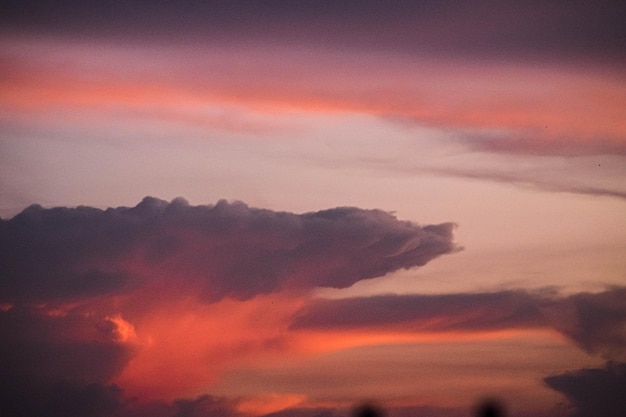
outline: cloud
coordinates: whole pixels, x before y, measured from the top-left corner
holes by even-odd
[[[31,417],[195,417],[210,415],[218,417],[235,417],[241,415],[236,411],[237,400],[220,397],[203,396],[195,398],[179,398],[170,402],[158,401],[147,401],[127,395],[125,389],[112,382],[138,353],[138,347],[132,343],[133,333],[129,328],[130,324],[119,316],[105,316],[95,308],[91,308],[65,311],[43,307],[14,307],[0,312],[0,334],[4,335],[0,348],[0,407],[5,415]]]
[[[124,294],[148,287],[163,286],[186,290],[194,289],[204,300],[214,302],[226,297],[245,299],[286,289],[308,290],[319,286],[340,288],[347,287],[360,280],[381,276],[398,269],[421,266],[440,255],[453,252],[458,249],[453,242],[453,223],[421,226],[397,219],[387,212],[345,207],[304,214],[296,214],[251,208],[242,203],[221,201],[213,206],[191,206],[181,199],[168,202],[146,197],[137,207],[101,210],[87,207],[45,209],[39,206],[31,206],[10,220],[0,220],[0,273],[4,278],[0,285],[0,302],[15,303],[91,299],[104,295]]]
[[[234,408],[235,406],[235,402],[221,397],[215,397],[207,395],[203,395],[195,399],[179,399],[173,402],[174,413],[172,417],[200,417],[204,416],[221,417],[233,417],[239,414]]]
[[[212,206],[192,206],[180,199],[169,202],[147,197],[135,207],[102,210],[88,207],[46,209],[33,205],[11,219],[0,222],[0,331],[10,336],[1,348],[0,371],[3,385],[8,386],[19,380],[22,389],[45,393],[69,382],[76,392],[96,383],[105,393],[111,385],[123,388],[126,396],[147,401],[170,401],[204,389],[237,360],[276,355],[289,350],[286,326],[292,314],[309,297],[313,289],[320,286],[347,287],[360,280],[380,276],[397,269],[423,265],[438,256],[458,250],[453,241],[453,224],[420,226],[399,220],[387,212],[346,207],[302,214],[297,214],[250,208],[244,204],[221,201]],[[196,404],[179,403],[185,409]]]
[[[575,294],[557,303],[555,307],[547,312],[548,319],[555,328],[573,340],[583,349],[593,354],[597,354],[609,359],[626,361],[626,287],[620,287],[600,293],[594,294],[585,293]]]
[[[6,91],[0,104],[8,110],[3,120],[4,130],[31,133],[41,120],[45,134],[51,135],[51,118],[59,128],[58,111],[78,112],[80,117],[99,115],[100,128],[133,122],[136,129],[149,122],[170,130],[173,126],[197,133],[213,129],[258,132],[277,128],[267,113],[295,110],[367,114],[447,129],[464,129],[465,142],[474,150],[520,155],[575,155],[624,154],[626,150],[623,110],[625,93],[622,73],[614,68],[616,62],[624,62],[624,8],[606,0],[592,5],[579,0],[562,4],[498,6],[490,2],[437,2],[415,5],[405,2],[364,2],[342,5],[264,4],[185,1],[179,4],[136,2],[131,5],[111,7],[106,11],[73,0],[57,2],[10,2],[3,12],[8,34],[12,25],[22,28],[0,40],[0,50],[8,76],[1,82]],[[81,36],[68,37],[28,36],[24,33],[41,31],[79,32]],[[196,33],[192,23],[198,19],[202,29],[211,28],[216,33]],[[114,40],[122,29],[134,28],[122,43]],[[557,62],[563,56],[575,59],[577,66]],[[194,40],[186,31],[193,32],[201,38]],[[533,64],[528,55],[543,62]],[[107,26],[116,21],[115,30]],[[158,42],[164,34],[167,42]]]
[[[562,108],[560,114],[563,118],[557,127],[548,126],[549,122],[545,122],[546,126],[521,127],[505,132],[468,132],[458,137],[458,141],[472,150],[496,153],[532,156],[540,156],[559,155],[567,157],[578,157],[588,155],[594,156],[607,155],[626,155],[626,139],[615,118],[612,123],[605,119],[605,132],[594,132],[587,122],[578,121],[572,116],[576,113],[570,109]],[[594,108],[598,109],[611,106],[615,103],[607,102],[593,102],[590,97],[587,101],[587,112]],[[540,120],[534,120],[536,124]],[[611,113],[607,112],[607,116]]]
[[[529,5],[523,3],[502,5],[487,1],[458,2],[354,1],[341,2],[323,1],[312,4],[286,1],[258,2],[241,1],[237,2],[184,0],[176,3],[136,1],[122,4],[100,6],[73,0],[50,0],[39,2],[27,1],[7,1],[1,21],[8,29],[48,34],[92,36],[131,36],[150,39],[188,40],[198,38],[247,40],[260,38],[267,41],[294,42],[324,46],[332,45],[366,49],[388,49],[407,53],[464,55],[504,57],[516,56],[562,58],[599,57],[605,59],[623,59],[624,37],[623,21],[624,9],[614,2],[601,0],[592,4],[583,1],[551,2]]]
[[[571,403],[574,408],[571,417],[618,417],[626,414],[626,398],[624,394],[626,390],[626,363],[613,363],[609,362],[604,369],[582,369],[577,371],[545,377],[544,382],[551,388],[564,394]]]
[[[625,140],[615,141],[609,145],[601,140],[570,137],[557,143],[548,138],[539,135],[521,145],[508,146],[512,143],[506,133],[483,132],[478,134],[462,129],[450,131],[451,137],[441,137],[440,142],[448,144],[452,150],[448,154],[434,153],[420,159],[408,157],[419,147],[402,144],[404,153],[376,159],[366,155],[343,157],[335,157],[334,163],[341,163],[378,172],[395,173],[402,176],[417,176],[430,175],[492,182],[538,190],[560,193],[569,193],[622,199],[626,198],[626,187],[622,179],[626,174]],[[498,145],[491,146],[487,142]]]
[[[89,384],[73,381],[61,381],[53,383],[42,383],[38,381],[31,381],[27,384],[22,381],[13,381],[9,382],[2,380],[2,394],[0,394],[0,405],[5,415],[29,417],[101,417],[110,416],[122,406],[121,390],[115,386],[107,386],[96,383]]]
[[[582,349],[592,354],[600,355],[608,359],[621,359],[626,357],[626,287],[616,287],[600,293],[583,293],[565,297],[557,297],[553,295],[523,291],[506,291],[489,293],[430,295],[387,295],[340,299],[324,299],[314,300],[295,314],[290,328],[297,330],[350,330],[354,329],[385,330],[397,330],[407,332],[465,332],[496,331],[508,329],[553,328],[566,336]]]
[[[328,329],[381,328],[398,327],[417,331],[494,330],[519,327],[533,327],[544,322],[542,315],[536,302],[527,292],[505,292],[474,294],[428,295],[386,295],[367,297],[316,301],[307,306],[295,317],[292,328],[297,329]]]
[[[133,355],[133,344],[120,342],[116,336],[116,324],[109,322],[108,318],[100,317],[96,314],[85,314],[77,312],[62,312],[38,308],[14,307],[6,311],[0,311],[0,334],[7,335],[0,348],[0,367],[4,380],[12,378],[56,382],[63,380],[81,380],[90,383],[107,381],[120,372]],[[108,330],[102,331],[103,325]]]
[[[26,386],[18,381],[2,386],[3,391],[0,395],[0,405],[5,414],[26,417],[203,417],[207,416],[218,417],[238,417],[243,415],[236,410],[237,400],[206,395],[195,398],[182,398],[169,402],[141,402],[134,398],[125,397],[122,389],[115,385],[64,380],[52,383],[32,381]]]
[[[600,170],[604,178],[599,178],[599,181],[593,181],[596,173],[588,170],[582,171],[575,163],[568,167],[546,172],[539,167],[534,171],[520,172],[512,168],[513,164],[507,169],[471,168],[431,168],[426,171],[440,175],[489,181],[539,189],[544,191],[559,192],[626,199],[626,189],[620,184],[614,184],[613,178],[607,170]],[[587,178],[583,178],[583,173],[587,174]]]
[[[120,372],[133,355],[134,348],[110,336],[115,333],[114,324],[108,323],[106,319],[72,312],[66,313],[38,308],[26,308],[14,307],[6,311],[0,311],[0,332],[3,336],[3,341],[0,345],[0,407],[6,415],[53,417],[61,416],[92,417],[109,415],[122,405],[122,389],[105,383]],[[99,331],[101,325],[106,325],[110,332]]]
[[[590,66],[569,66],[551,62],[535,66],[524,60],[517,65],[481,60],[473,56],[460,60],[458,55],[426,59],[422,54],[395,54],[388,49],[365,51],[359,49],[305,48],[268,42],[264,44],[255,36],[255,43],[212,42],[209,48],[200,43],[130,45],[81,37],[66,39],[17,37],[0,42],[0,50],[8,75],[0,84],[7,92],[0,99],[0,106],[5,108],[2,129],[14,141],[15,136],[52,138],[66,135],[107,137],[112,127],[127,134],[158,136],[195,135],[206,141],[217,133],[266,136],[267,132],[291,137],[299,122],[293,113],[316,115],[332,113],[346,115],[363,114],[399,124],[436,127],[472,152],[484,152],[493,155],[553,156],[622,155],[626,154],[626,129],[622,123],[625,92],[622,76]],[[60,112],[89,120],[83,128],[59,117]],[[415,128],[416,141],[423,134]],[[471,17],[475,10],[466,10]],[[7,154],[7,163],[14,160]]]
[[[399,269],[422,265],[442,254],[454,252],[453,224],[420,226],[399,220],[389,213],[348,207],[298,214],[251,208],[242,203],[219,202],[211,206],[192,206],[180,199],[168,202],[148,197],[135,207],[102,210],[88,207],[46,209],[34,205],[13,218],[0,221],[0,334],[9,335],[0,347],[0,406],[16,415],[66,416],[175,417],[207,415],[238,416],[264,404],[263,400],[214,396],[187,397],[207,390],[223,370],[237,363],[306,354],[298,343],[308,342],[306,331],[326,332],[360,329],[370,332],[485,332],[511,329],[554,328],[589,353],[620,361],[625,355],[626,288],[618,287],[601,292],[559,296],[552,292],[506,291],[487,293],[431,295],[388,295],[330,300],[310,299],[317,286],[347,287],[355,282]],[[455,415],[462,412],[419,408],[390,409],[389,417],[409,415]],[[292,415],[340,415],[342,410],[297,408]]]

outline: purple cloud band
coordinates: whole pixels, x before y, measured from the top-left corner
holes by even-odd
[[[384,329],[395,328],[407,331],[441,332],[448,331],[495,331],[504,329],[552,327],[574,341],[579,347],[592,354],[598,354],[610,359],[621,359],[626,357],[626,287],[616,287],[600,293],[580,293],[565,297],[556,297],[544,294],[524,291],[505,291],[489,293],[474,293],[431,295],[391,295],[314,301],[305,306],[294,318],[291,326],[293,330],[312,329]]]

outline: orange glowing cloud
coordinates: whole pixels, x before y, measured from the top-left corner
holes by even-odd
[[[52,56],[34,65],[30,56],[15,58],[13,75],[3,80],[0,106],[6,112],[25,112],[31,116],[65,108],[69,112],[83,109],[154,120],[170,120],[181,124],[232,129],[251,127],[264,128],[259,115],[290,111],[311,112],[355,112],[454,129],[485,129],[507,131],[512,138],[488,148],[496,151],[561,152],[565,144],[589,150],[624,151],[626,132],[623,114],[626,110],[626,92],[622,77],[588,69],[573,70],[556,67],[528,68],[484,63],[480,64],[450,61],[416,61],[386,54],[369,58],[357,54],[345,57],[330,51],[315,50],[300,54],[295,50],[279,49],[256,59],[256,54],[246,50],[249,61],[241,62],[241,55],[219,47],[213,54],[187,49],[161,64],[162,68],[146,67],[128,51],[120,50],[118,60],[123,58],[132,63],[128,71],[121,62],[115,62],[116,50],[109,51],[113,64],[104,65],[99,76],[88,76],[70,66],[59,68]],[[59,52],[79,69],[85,65],[93,51],[75,45]],[[223,108],[230,106],[240,109],[247,119],[229,121],[197,110],[204,107]],[[27,49],[41,46],[26,44]]]
[[[142,398],[155,399],[174,399],[181,396],[198,395],[204,392],[217,381],[221,373],[235,363],[257,361],[281,355],[288,348],[287,325],[289,318],[302,303],[300,299],[286,297],[282,295],[261,296],[247,301],[226,300],[208,305],[191,298],[181,299],[168,298],[163,304],[150,300],[136,319],[137,336],[140,344],[136,354],[115,381],[131,393]],[[145,302],[143,296],[137,302]]]
[[[274,393],[256,397],[240,401],[237,405],[237,410],[242,413],[252,415],[263,415],[268,414],[296,406],[300,404],[306,400],[306,396],[299,394],[278,394]]]

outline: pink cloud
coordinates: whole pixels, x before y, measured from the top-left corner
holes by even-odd
[[[431,57],[418,59],[389,52],[364,53],[358,50],[347,52],[310,47],[302,48],[215,44],[209,50],[190,46],[148,48],[140,45],[122,47],[112,44],[18,39],[6,39],[1,51],[6,58],[8,76],[3,79],[0,106],[10,113],[39,117],[62,108],[72,112],[90,110],[124,119],[153,121],[166,120],[183,125],[231,130],[250,129],[262,131],[273,127],[257,115],[296,110],[317,113],[364,113],[392,120],[435,126],[456,131],[459,138],[471,148],[500,153],[562,155],[624,153],[626,133],[623,117],[626,94],[621,74],[592,67],[568,67],[554,62],[531,66]],[[232,118],[197,111],[204,106],[223,107],[234,106],[249,112]],[[503,132],[495,138],[465,133],[467,129]]]

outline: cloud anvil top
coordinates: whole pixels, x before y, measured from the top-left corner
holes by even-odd
[[[102,210],[88,207],[44,209],[40,206],[31,206],[13,218],[0,223],[1,244],[0,267],[3,276],[1,302],[11,303],[60,301],[137,291],[141,287],[155,285],[171,286],[173,290],[191,286],[208,301],[218,301],[226,296],[243,299],[286,289],[310,289],[322,286],[345,289],[360,280],[382,276],[397,269],[423,265],[438,256],[458,250],[452,240],[453,223],[423,226],[398,220],[391,214],[381,211],[345,207],[298,215],[290,213],[250,208],[242,202],[229,203],[223,200],[212,206],[190,206],[183,198],[169,202],[148,197],[135,207]]]

